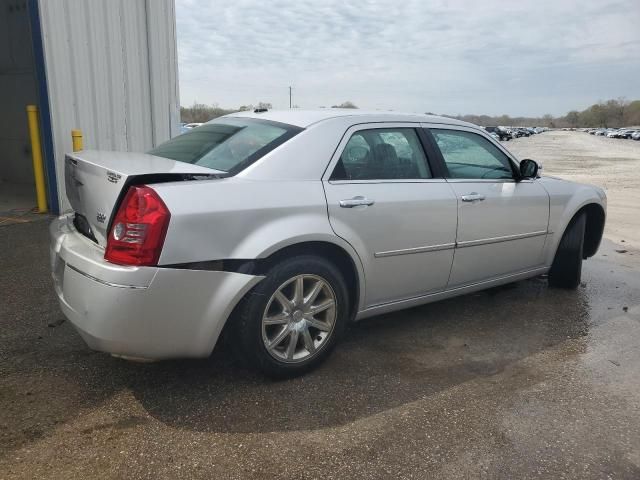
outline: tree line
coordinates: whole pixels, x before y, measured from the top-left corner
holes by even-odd
[[[449,117],[484,126],[500,125],[511,126],[528,126],[576,128],[581,127],[613,127],[640,126],[640,100],[630,101],[622,98],[605,101],[601,101],[581,111],[573,110],[563,116],[555,117],[550,114],[546,114],[541,117],[512,117],[508,115],[495,116],[481,115],[444,115]],[[233,109],[225,109],[216,104],[210,105],[195,103],[190,107],[181,107],[181,121],[185,123],[201,123],[234,112],[266,108],[271,110],[272,106],[269,102],[260,102],[256,105],[250,104]],[[358,108],[353,102],[347,101],[340,104],[334,105],[330,108]]]
[[[272,109],[272,104],[265,102],[260,102],[254,106],[255,105],[243,105],[237,108],[226,109],[221,107],[217,104],[208,105],[199,103],[195,103],[190,107],[180,107],[181,122],[186,123],[203,123],[218,117],[232,113],[257,109]]]
[[[181,122],[186,123],[203,123],[213,119],[224,115],[241,111],[248,111],[256,109],[271,109],[273,104],[266,102],[260,102],[255,105],[251,104],[243,105],[237,108],[226,109],[221,107],[217,104],[208,105],[199,103],[195,103],[190,107],[180,107]],[[359,108],[352,101],[347,101],[340,104],[331,106],[331,108],[349,108],[355,109]],[[295,104],[293,108],[299,108]]]
[[[546,114],[541,117],[513,117],[506,115],[497,116],[477,115],[467,115],[447,116],[479,125],[486,126],[500,125],[509,126],[536,126],[554,128],[560,127],[564,128],[595,127],[601,127],[605,128],[614,127],[640,126],[640,100],[630,101],[622,98],[605,101],[601,101],[581,111],[573,110],[563,116],[555,117],[550,114]]]

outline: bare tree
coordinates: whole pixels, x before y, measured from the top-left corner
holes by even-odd
[[[334,105],[330,108],[341,108],[352,109],[356,109],[358,108],[354,103],[350,101],[346,101],[339,105]]]
[[[578,126],[579,124],[579,112],[574,110],[575,111],[572,111],[568,112],[565,118],[566,121],[569,126],[574,128]]]

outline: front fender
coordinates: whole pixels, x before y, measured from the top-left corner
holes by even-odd
[[[548,231],[550,232],[545,248],[545,265],[549,267],[552,263],[563,235],[572,218],[582,209],[588,205],[594,204],[600,206],[606,214],[606,195],[602,189],[595,186],[577,183],[550,177],[543,177],[540,182],[550,195],[550,210]]]

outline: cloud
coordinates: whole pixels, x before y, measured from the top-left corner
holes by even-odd
[[[265,100],[280,108],[288,107],[288,85],[294,86],[294,103],[309,109],[351,100],[361,107],[424,112],[540,115],[544,113],[560,114],[574,108],[582,108],[600,99],[622,96],[640,98],[640,8],[624,1],[600,2],[541,0],[534,2],[505,2],[497,0],[478,2],[405,0],[401,1],[276,0],[221,2],[176,0],[181,103],[187,105],[195,101],[231,107]]]

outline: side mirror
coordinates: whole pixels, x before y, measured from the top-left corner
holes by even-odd
[[[536,178],[539,170],[539,165],[533,160],[529,159],[525,159],[520,162],[520,175],[522,179],[529,179]]]

